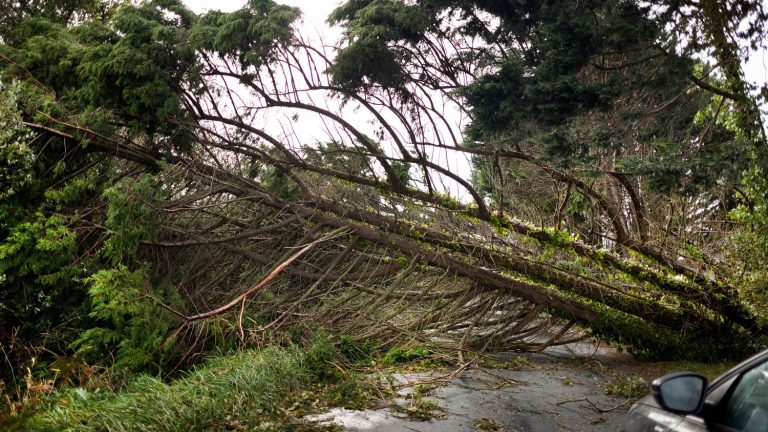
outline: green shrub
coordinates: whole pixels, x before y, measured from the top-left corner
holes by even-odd
[[[348,336],[341,336],[339,342],[338,348],[343,357],[347,360],[353,362],[365,362],[370,361],[373,357],[373,348],[369,340],[363,343],[358,343]]]
[[[387,365],[391,365],[410,362],[416,360],[425,358],[429,356],[429,352],[424,346],[397,346],[390,349],[382,358],[382,362]]]
[[[145,268],[133,271],[128,270],[125,266],[121,265],[116,268],[97,272],[86,280],[90,283],[89,292],[91,303],[91,311],[88,315],[95,319],[98,325],[84,331],[71,345],[86,361],[95,362],[108,358],[114,358],[114,367],[140,370],[154,363],[165,351],[163,347],[172,346],[165,339],[174,321],[174,317],[154,303],[155,299],[165,300],[168,295],[153,287],[149,280],[149,271]]]

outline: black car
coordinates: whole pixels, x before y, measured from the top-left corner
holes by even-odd
[[[768,349],[745,361],[717,378],[708,385],[706,377],[693,373],[685,372],[671,374],[655,380],[651,385],[651,395],[645,397],[632,406],[620,430],[624,432],[652,431],[657,432],[702,432],[707,431],[730,432],[768,432]]]

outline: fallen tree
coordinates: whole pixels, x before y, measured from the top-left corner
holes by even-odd
[[[10,132],[3,136],[5,162],[3,273],[16,298],[31,290],[89,293],[92,321],[73,346],[82,353],[100,353],[100,345],[117,345],[140,362],[165,349],[187,358],[222,332],[255,339],[280,328],[324,326],[358,338],[439,340],[457,349],[541,348],[594,335],[649,357],[724,357],[754,350],[765,330],[765,322],[739,298],[736,274],[717,247],[729,236],[728,209],[751,145],[726,117],[750,112],[739,93],[719,91],[713,67],[705,78],[687,50],[673,55],[675,39],[640,6],[606,1],[588,5],[531,6],[529,22],[482,2],[433,7],[396,2],[344,4],[333,16],[347,27],[347,44],[330,53],[293,31],[299,11],[264,0],[236,12],[195,15],[175,1],[159,1],[120,7],[108,21],[88,21],[68,27],[37,19],[25,20],[2,50],[4,105]],[[2,319],[19,328],[38,312],[20,311],[18,300]],[[570,32],[591,43],[551,45],[550,38]],[[471,161],[464,173],[452,164],[463,157]],[[62,261],[53,263],[39,251],[57,252]],[[154,340],[141,341],[148,328]]]
[[[279,198],[256,182],[203,162],[181,157],[169,157],[130,144],[108,139],[81,128],[74,127],[81,140],[87,140],[86,150],[103,152],[157,169],[161,167],[186,181],[185,188],[201,188],[178,211],[200,211],[199,202],[211,206],[237,199],[248,201],[257,208],[270,208],[294,225],[300,221],[312,227],[294,246],[307,250],[321,230],[342,229],[354,239],[369,241],[385,252],[378,260],[387,261],[393,256],[406,257],[408,262],[444,269],[452,275],[471,281],[466,290],[450,293],[459,304],[456,313],[431,320],[426,328],[420,318],[415,326],[422,331],[442,328],[468,328],[466,333],[479,341],[487,340],[498,323],[516,329],[508,337],[514,340],[522,336],[523,342],[510,346],[537,346],[542,334],[571,322],[593,330],[595,335],[630,347],[638,354],[673,356],[684,346],[689,354],[700,357],[713,349],[710,338],[738,341],[763,331],[752,314],[732,297],[716,297],[723,292],[712,291],[682,276],[669,276],[670,270],[661,263],[645,262],[620,257],[602,249],[586,254],[587,246],[560,233],[527,227],[523,235],[509,230],[502,236],[490,225],[475,220],[472,236],[464,236],[458,227],[465,218],[437,210],[431,215],[442,229],[416,225],[397,214],[387,215],[319,198],[296,201]],[[278,264],[265,280],[237,294],[235,299],[211,311],[189,316],[174,310],[184,326],[199,320],[219,316],[241,304],[244,309],[248,295],[262,287],[297,258],[297,254],[272,261],[234,250],[249,259],[269,266],[273,262]],[[257,231],[237,226],[242,234],[228,237],[228,241],[249,240],[258,232],[272,234],[289,225],[278,222]],[[195,247],[209,249],[218,242],[217,230],[203,230],[206,239],[193,241]],[[442,299],[447,293],[412,292],[409,301]],[[75,136],[37,124],[26,124],[60,138],[74,140]],[[352,267],[333,277],[323,274],[315,279],[328,284],[338,283],[351,271]],[[579,273],[564,267],[562,261],[570,261],[585,266]],[[156,247],[185,247],[177,242],[151,242]],[[547,319],[547,325],[542,325],[539,314],[546,313],[566,321]],[[573,333],[564,333],[548,343],[573,339]],[[546,253],[547,248],[559,250],[554,255],[543,260],[535,257]],[[286,298],[301,297],[302,285],[298,285]],[[369,302],[380,302],[379,294],[369,291]],[[620,285],[610,281],[622,276],[631,278]],[[343,184],[337,194],[355,194]],[[353,246],[347,246],[339,254],[346,255]],[[468,326],[464,324],[471,317],[478,318]],[[174,212],[175,204],[161,210]],[[496,349],[511,347],[500,342]],[[357,323],[365,328],[373,323]],[[402,331],[414,331],[406,326]],[[399,199],[400,206],[408,203]]]

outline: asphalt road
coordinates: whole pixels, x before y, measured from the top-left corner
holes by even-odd
[[[505,354],[506,359],[524,355],[528,360],[520,362],[524,365],[513,369],[474,368],[464,371],[461,375],[438,387],[426,397],[440,408],[427,420],[416,420],[405,415],[404,410],[388,407],[376,410],[357,411],[338,409],[312,418],[317,421],[332,422],[342,425],[345,431],[356,432],[372,431],[387,432],[411,431],[426,432],[471,431],[542,432],[573,431],[617,431],[632,401],[622,396],[608,396],[604,394],[605,386],[632,371],[623,366],[627,358],[608,349],[602,349],[590,344],[580,344],[566,348],[556,348],[540,354]],[[394,402],[405,409],[412,408],[413,398],[406,397],[414,384],[430,380],[430,374],[394,376],[403,384],[402,396]]]

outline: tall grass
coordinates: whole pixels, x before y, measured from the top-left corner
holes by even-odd
[[[323,375],[332,350],[327,343],[320,341],[315,343],[309,350],[303,351],[296,347],[283,348],[274,347],[217,358],[183,377],[169,383],[147,376],[138,377],[118,393],[90,391],[80,388],[72,389],[63,394],[53,406],[30,419],[25,426],[26,431],[171,431],[224,430],[232,427],[232,419],[244,419],[250,427],[259,426],[260,419],[274,418],[281,401],[289,394]]]

